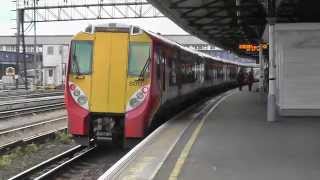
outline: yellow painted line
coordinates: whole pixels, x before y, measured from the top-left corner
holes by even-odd
[[[181,172],[181,170],[189,154],[194,143],[197,138],[204,123],[207,118],[212,111],[223,101],[228,97],[232,95],[235,92],[231,92],[233,93],[228,94],[219,100],[207,113],[201,120],[201,121],[197,126],[192,135],[185,146],[184,147],[177,161],[176,162],[175,166],[171,172],[170,176],[169,176],[168,180],[177,180]]]

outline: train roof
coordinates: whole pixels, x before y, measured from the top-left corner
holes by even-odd
[[[146,30],[137,26],[119,23],[105,23],[107,24],[103,24],[95,25],[93,28],[92,25],[91,25],[86,28],[86,32],[90,32],[105,31],[115,31],[124,31],[129,32],[134,28],[138,28],[140,29],[152,37],[172,46],[174,46],[180,49],[201,57],[225,63],[237,65],[247,67],[257,67],[257,64],[252,64],[237,62],[225,59],[218,57],[214,57],[202,52],[183,46],[180,44],[174,41],[168,39],[158,34],[151,31]]]
[[[158,34],[147,30],[142,30],[144,31],[151,36],[159,40],[168,44],[176,47],[183,50],[193,54],[201,57],[210,59],[212,60],[221,62],[231,64],[248,67],[256,67],[257,65],[255,64],[251,64],[243,63],[232,61],[225,59],[217,57],[214,57],[207,54],[190,48],[183,46],[176,42],[168,39]]]

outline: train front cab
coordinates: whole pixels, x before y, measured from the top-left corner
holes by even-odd
[[[68,123],[69,131],[80,144],[87,145],[91,142],[102,142],[111,140],[118,144],[123,144],[124,138],[135,138],[144,136],[144,130],[151,112],[150,99],[150,72],[152,47],[151,40],[143,31],[138,31],[134,34],[129,27],[127,31],[122,28],[118,30],[113,26],[110,30],[107,26],[98,28],[92,33],[80,33],[75,36],[71,44],[67,86],[65,91],[68,116]]]

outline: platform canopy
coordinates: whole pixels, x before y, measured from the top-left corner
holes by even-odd
[[[147,0],[151,3],[165,15],[188,32],[202,39],[218,46],[222,48],[230,50],[239,54],[246,54],[238,48],[240,44],[251,44],[256,45],[260,42],[265,26],[268,22],[268,20],[272,20],[272,22],[287,23],[298,22],[320,22],[320,1],[314,0]]]

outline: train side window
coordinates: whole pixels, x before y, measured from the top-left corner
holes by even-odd
[[[224,69],[222,65],[220,68],[220,79],[223,80],[224,78]]]
[[[219,80],[223,79],[223,71],[222,67],[219,67],[218,72],[218,78]],[[221,65],[220,64],[220,66],[221,66]]]
[[[169,74],[169,85],[172,86],[176,85],[176,79],[177,77],[176,72],[176,68],[175,59],[170,59],[169,62],[170,73]]]
[[[204,82],[205,78],[205,65],[206,64],[202,63],[200,65],[200,82]]]
[[[218,79],[217,74],[217,64],[214,64],[213,67],[214,80],[217,80]]]
[[[177,51],[176,62],[175,61],[176,69],[176,78],[178,87],[181,88],[181,86],[183,83],[183,74],[182,69],[181,56],[181,52],[179,51]]]
[[[190,81],[194,78],[193,75],[194,77],[192,70],[193,69],[192,58],[189,56],[191,55],[184,52],[182,52],[181,55],[181,78],[182,84],[186,84],[192,82]]]

